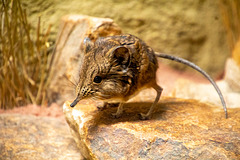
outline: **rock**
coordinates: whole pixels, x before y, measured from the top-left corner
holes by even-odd
[[[55,60],[52,65],[54,66],[51,74],[52,78],[50,82],[49,90],[48,91],[48,95],[52,101],[56,101],[57,103],[62,105],[66,99],[73,99],[75,95],[75,86],[78,80],[78,73],[82,62],[83,56],[80,48],[81,48],[84,39],[88,37],[94,42],[98,37],[102,37],[120,34],[121,30],[111,19],[105,18],[96,18],[88,16],[78,15],[69,15],[64,17],[63,17],[59,31],[58,38],[56,42]]]
[[[179,79],[175,84],[173,91],[168,95],[170,96],[187,99],[196,99],[202,102],[209,103],[220,106],[222,106],[220,99],[217,93],[214,88],[211,84],[207,84],[195,83],[191,81],[184,79]],[[227,106],[227,108],[240,108],[240,83],[239,85],[240,79],[240,70],[239,68],[233,59],[228,59],[226,64],[225,71],[225,75],[223,80],[217,82],[218,85],[225,99]]]
[[[225,75],[224,80],[229,84],[230,90],[234,92],[238,92],[240,95],[240,82],[239,84],[240,80],[240,65],[238,66],[236,62],[237,61],[229,58],[227,61],[225,68]],[[240,46],[239,49],[240,51]],[[240,59],[239,60],[240,62]]]
[[[44,160],[48,159],[65,160],[67,159],[72,160],[76,160],[83,159],[69,131],[68,127],[65,122],[58,120],[54,118],[41,117],[21,115],[15,114],[0,114],[0,155],[1,155],[0,159],[9,160],[20,160],[25,159]]]
[[[73,108],[70,107],[70,102],[65,102],[63,109],[67,122],[69,125],[74,138],[83,156],[87,159],[223,159],[240,159],[240,108],[229,109],[229,118],[225,120],[223,110],[218,107],[210,107],[209,105],[200,103],[194,100],[184,100],[172,98],[163,98],[156,109],[151,120],[147,120],[143,121],[139,120],[138,113],[147,111],[152,103],[140,102],[132,102],[124,105],[124,113],[120,119],[113,119],[110,114],[116,112],[116,108],[109,108],[103,111],[98,111],[95,103],[82,101]]]
[[[219,1],[209,0],[168,0],[134,1],[124,0],[120,1],[98,0],[85,1],[73,0],[63,0],[59,1],[53,0],[21,0],[29,16],[29,21],[37,26],[38,15],[41,15],[41,19],[46,28],[50,23],[52,26],[52,39],[55,39],[55,36],[59,28],[59,19],[66,14],[81,14],[112,19],[121,27],[125,33],[129,33],[137,36],[143,40],[157,51],[176,55],[190,60],[199,65],[206,71],[215,76],[222,72],[226,58],[230,55],[226,33],[222,19],[228,18],[225,14],[223,18],[220,11],[225,8],[220,7]],[[183,65],[178,65],[177,68],[183,68]],[[229,1],[224,1],[224,7],[228,2]],[[213,57],[218,57],[214,59],[214,63],[212,63]],[[229,29],[231,35],[232,34],[231,29]]]
[[[235,44],[234,48],[232,52],[232,57],[234,60],[236,64],[235,63],[235,67],[237,64],[239,70],[240,68],[240,39],[238,39],[238,40]]]

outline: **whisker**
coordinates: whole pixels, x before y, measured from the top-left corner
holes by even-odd
[[[94,101],[99,100],[95,97],[91,97],[90,99]]]
[[[72,82],[66,75],[65,73],[63,76],[68,82],[71,82],[69,83],[75,87],[77,86],[77,83]]]
[[[71,83],[64,83],[66,84],[62,84],[62,86],[75,89],[75,85],[74,87]]]
[[[76,87],[78,83],[78,82],[74,76],[72,76],[72,80],[75,82],[73,82]]]

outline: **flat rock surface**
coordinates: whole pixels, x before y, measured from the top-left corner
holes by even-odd
[[[223,110],[218,107],[214,107],[192,100],[186,100],[167,98],[161,100],[153,115],[152,119],[143,121],[139,120],[138,113],[143,112],[147,112],[152,103],[132,102],[124,105],[124,113],[120,119],[113,119],[110,114],[116,112],[116,108],[109,108],[103,111],[96,110],[96,104],[88,102],[82,102],[73,108],[70,107],[70,102],[65,102],[63,109],[68,123],[70,127],[75,140],[83,156],[88,159],[236,159],[240,159],[240,108],[229,109],[229,118],[225,119]]]
[[[46,159],[63,160],[69,159],[70,160],[76,160],[83,159],[75,142],[74,141],[67,125],[63,120],[59,120],[55,118],[43,117],[30,116],[15,114],[0,114],[0,160],[25,160],[29,159],[40,160]]]

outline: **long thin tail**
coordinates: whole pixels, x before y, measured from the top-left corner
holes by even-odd
[[[166,59],[168,59],[174,61],[179,62],[188,66],[198,71],[199,72],[209,80],[214,87],[218,94],[221,100],[221,104],[222,103],[225,114],[226,119],[228,116],[226,104],[223,96],[219,88],[213,79],[204,71],[198,66],[195,64],[189,61],[179,57],[174,56],[161,53],[155,52],[156,56],[159,57]]]

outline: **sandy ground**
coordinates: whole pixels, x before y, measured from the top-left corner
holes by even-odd
[[[51,104],[51,106],[40,106],[32,104],[26,105],[27,106],[15,107],[14,109],[6,110],[0,109],[0,114],[8,113],[12,114],[16,114],[16,113],[20,114],[29,115],[41,116],[48,117],[54,117],[62,119],[64,119],[64,116],[62,111],[62,107],[54,103],[55,104]]]
[[[164,89],[163,96],[166,95],[171,92],[177,79],[182,78],[188,79],[197,82],[202,83],[206,83],[207,81],[199,74],[192,73],[180,72],[168,67],[168,66],[161,64],[160,63],[160,68],[157,72],[158,76],[158,82]],[[30,104],[26,106],[17,107],[13,109],[7,110],[0,109],[0,114],[10,113],[11,114],[15,114],[15,113],[28,115],[43,116],[55,117],[64,120],[64,116],[62,110],[62,106],[60,106],[54,103],[55,104],[51,104],[51,106],[39,106],[31,104]]]

